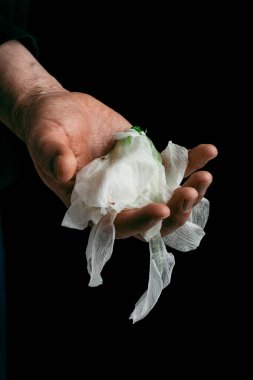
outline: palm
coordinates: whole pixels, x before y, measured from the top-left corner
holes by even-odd
[[[75,173],[81,168],[94,159],[107,153],[112,147],[114,143],[112,138],[113,132],[127,129],[131,127],[130,123],[119,114],[94,98],[86,94],[65,92],[67,93],[50,95],[38,101],[32,108],[29,114],[30,122],[29,134],[27,140],[27,145],[34,162],[36,169],[43,180],[63,201],[67,205],[69,205],[71,192],[73,188],[75,179]]]
[[[114,132],[127,129],[131,127],[130,123],[119,114],[87,94],[64,92],[43,96],[32,105],[27,113],[27,129],[26,142],[35,166],[40,176],[47,186],[57,194],[68,207],[70,203],[70,196],[74,185],[76,172],[92,160],[105,154],[110,151],[114,143],[112,136]],[[201,199],[212,180],[210,173],[203,171],[198,171],[190,176],[182,187],[175,191],[168,205],[158,204],[151,204],[140,209],[124,211],[116,217],[115,223],[117,230],[117,236],[123,238],[133,235],[137,236],[160,221],[164,219],[162,233],[167,234],[172,232],[186,221],[189,216],[192,207]],[[189,162],[186,172],[187,177],[217,155],[217,149],[211,145],[205,144],[192,149],[189,154]],[[187,201],[190,206],[188,210],[182,208]]]

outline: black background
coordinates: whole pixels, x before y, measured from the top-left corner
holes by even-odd
[[[231,48],[233,37],[227,11],[192,9],[166,10],[156,6],[139,10],[127,3],[112,11],[97,6],[92,9],[86,5],[83,11],[76,3],[65,5],[59,3],[59,8],[53,9],[49,2],[33,2],[30,30],[36,37],[40,48],[39,60],[67,89],[91,94],[125,116],[130,122],[147,130],[158,149],[162,150],[169,140],[189,148],[202,143],[214,143],[219,151],[219,157],[207,166],[215,178],[207,196],[211,203],[210,218],[206,228],[206,236],[197,250],[189,253],[175,253],[176,263],[170,286],[166,288],[153,311],[142,321],[134,325],[128,318],[141,294],[145,291],[148,279],[148,245],[134,239],[116,241],[112,258],[103,271],[104,286],[89,289],[85,258],[85,249],[89,231],[77,231],[60,227],[66,209],[52,192],[41,183],[25,152],[23,178],[5,192],[4,209],[5,232],[7,249],[8,323],[9,365],[13,372],[31,374],[31,363],[35,364],[34,378],[51,367],[51,373],[56,375],[61,368],[75,370],[81,366],[82,371],[90,364],[95,372],[106,368],[112,375],[115,371],[114,360],[121,363],[121,372],[131,368],[135,361],[140,361],[141,353],[153,358],[148,364],[166,368],[174,356],[187,361],[188,354],[193,357],[192,365],[205,361],[210,371],[221,361],[224,365],[223,349],[227,348],[232,337],[229,321],[231,313],[231,277],[230,253],[226,246],[227,237],[224,231],[226,212],[228,175],[227,144],[230,124],[236,117],[232,99],[233,89],[231,60],[233,56]],[[211,356],[205,353],[211,346],[215,347]],[[102,360],[110,363],[103,367]]]

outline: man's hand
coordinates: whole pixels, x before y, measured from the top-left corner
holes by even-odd
[[[89,95],[69,92],[62,87],[36,60],[18,41],[10,41],[0,46],[0,119],[16,134],[25,141],[35,166],[44,183],[58,195],[67,206],[69,206],[71,193],[74,186],[77,171],[94,159],[108,153],[114,145],[112,134],[117,131],[122,131],[131,127],[130,123],[119,114]],[[211,159],[218,155],[215,147],[211,145],[201,145],[189,151],[189,163],[185,174],[188,178],[182,187],[176,190],[168,204],[151,204],[139,209],[124,211],[118,215],[115,221],[118,239],[130,236],[137,236],[162,220],[163,224],[162,233],[166,235],[185,223],[189,216],[192,208],[204,195],[212,180],[211,174],[204,171],[194,172],[202,167]]]
[[[60,197],[67,207],[70,205],[70,197],[75,181],[75,176],[77,171],[94,159],[107,153],[113,148],[114,142],[112,136],[114,132],[125,130],[131,128],[130,123],[117,113],[96,99],[86,94],[63,91],[61,92],[40,96],[30,105],[25,112],[24,122],[26,126],[26,135],[25,140],[29,151],[38,172],[44,183]]]
[[[112,136],[113,132],[125,130],[131,127],[130,123],[117,113],[91,96],[80,93],[61,92],[44,96],[35,101],[27,113],[26,122],[26,129],[27,133],[26,142],[36,168],[43,181],[62,199],[65,204],[69,206],[71,193],[74,185],[76,172],[92,160],[109,152],[113,146],[114,142]],[[123,212],[116,218],[117,238],[124,238],[132,235],[136,236],[162,220],[163,224],[162,234],[167,235],[186,222],[193,206],[201,200],[212,181],[212,175],[205,171],[194,172],[217,155],[217,150],[213,145],[203,144],[189,151],[189,163],[185,175],[189,177],[181,188],[176,190],[168,204],[151,204],[139,209],[129,210]]]

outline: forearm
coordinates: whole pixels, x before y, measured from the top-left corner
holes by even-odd
[[[5,124],[19,137],[25,141],[26,137],[26,127],[23,121],[25,113],[34,99],[50,92],[55,92],[64,91],[59,82],[46,71],[26,48],[20,42],[12,40],[0,45],[0,120]]]

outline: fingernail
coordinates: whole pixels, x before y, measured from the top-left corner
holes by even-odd
[[[189,212],[192,208],[196,199],[196,198],[192,199],[186,199],[183,204],[183,209],[185,212]]]

